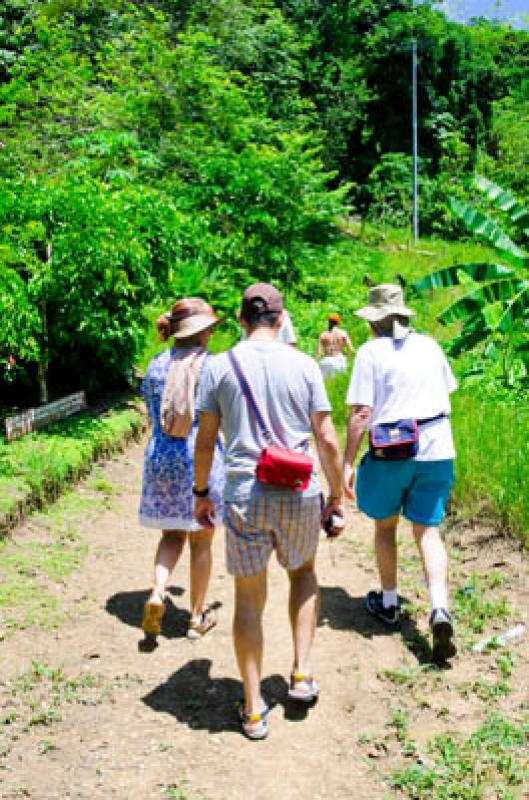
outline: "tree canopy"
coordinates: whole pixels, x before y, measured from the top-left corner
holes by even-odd
[[[145,329],[141,308],[155,298],[183,292],[205,295],[221,308],[233,310],[243,284],[265,278],[290,288],[315,266],[351,208],[400,225],[407,221],[410,135],[410,49],[413,38],[418,41],[421,166],[426,224],[439,231],[448,225],[447,191],[477,164],[486,177],[512,184],[521,200],[527,199],[527,172],[520,169],[526,147],[529,35],[485,20],[468,27],[451,22],[427,4],[414,5],[410,0],[264,0],[47,0],[5,0],[0,16],[0,310],[6,322],[0,332],[0,380],[4,387],[35,386],[36,371],[45,372],[56,391],[83,382],[94,389],[123,380],[129,373]]]

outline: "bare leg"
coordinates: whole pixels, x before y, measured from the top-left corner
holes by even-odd
[[[187,532],[172,530],[163,530],[158,546],[155,558],[154,573],[154,586],[151,594],[144,606],[142,622],[142,628],[147,636],[156,637],[161,633],[161,623],[165,612],[164,595],[169,578],[182,552],[187,536]]]
[[[215,530],[209,529],[204,529],[189,534],[190,556],[190,588],[191,610],[191,621],[198,621],[204,612],[205,600],[211,572],[212,562],[212,541]]]
[[[267,586],[267,574],[266,569],[256,575],[247,577],[235,576],[235,606],[233,624],[234,645],[239,668],[244,687],[245,703],[245,710],[250,714],[262,712],[263,706],[260,683],[261,678],[263,647],[262,616],[266,602]]]
[[[396,588],[397,584],[397,557],[396,530],[399,517],[397,516],[375,521],[375,550],[382,588],[388,591]]]
[[[154,585],[153,593],[163,597],[170,576],[184,548],[187,536],[185,531],[162,530],[162,537],[159,542],[155,558]]]
[[[294,660],[293,671],[307,676],[311,675],[310,653],[319,611],[319,589],[313,558],[298,569],[288,572],[290,583],[289,609],[294,649]]]
[[[425,526],[414,523],[413,532],[422,560],[430,597],[432,612],[430,623],[433,638],[432,645],[432,656],[434,661],[442,663],[456,654],[456,649],[453,626],[448,610],[447,573],[447,556],[445,547],[439,533],[439,529],[434,526]]]
[[[434,526],[426,526],[414,523],[413,528],[414,537],[419,550],[429,591],[432,608],[447,608],[447,558],[446,549],[439,532],[439,528]]]

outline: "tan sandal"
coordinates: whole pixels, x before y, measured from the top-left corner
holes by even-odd
[[[216,626],[217,622],[216,616],[212,609],[206,609],[199,618],[190,622],[187,632],[187,639],[196,640],[201,638],[211,629]]]
[[[145,603],[141,627],[146,635],[155,637],[161,634],[161,623],[165,613],[165,606],[163,597],[153,593]]]
[[[316,700],[319,694],[319,686],[311,675],[305,675],[301,673],[293,672],[290,677],[290,686],[288,692],[288,696],[292,699],[306,703],[310,703]]]

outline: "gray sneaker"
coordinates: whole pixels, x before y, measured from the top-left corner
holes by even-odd
[[[455,655],[457,651],[454,639],[454,630],[450,614],[445,608],[434,608],[431,614],[429,623],[432,631],[433,639],[432,652],[433,660],[437,662],[443,662]]]
[[[394,627],[398,625],[400,620],[400,605],[384,608],[382,600],[382,592],[370,591],[365,597],[365,606],[368,612],[388,626]]]

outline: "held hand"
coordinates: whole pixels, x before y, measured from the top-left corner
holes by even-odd
[[[347,498],[354,501],[356,500],[355,493],[354,483],[355,477],[355,470],[353,466],[345,463],[343,468],[344,482],[344,491]]]
[[[213,502],[208,496],[204,498],[196,498],[195,501],[194,514],[196,521],[200,524],[202,528],[206,528],[211,529],[215,527],[215,508]]]
[[[335,538],[341,534],[345,526],[345,510],[341,498],[329,498],[322,509],[321,520],[322,526],[326,533],[328,538]]]

